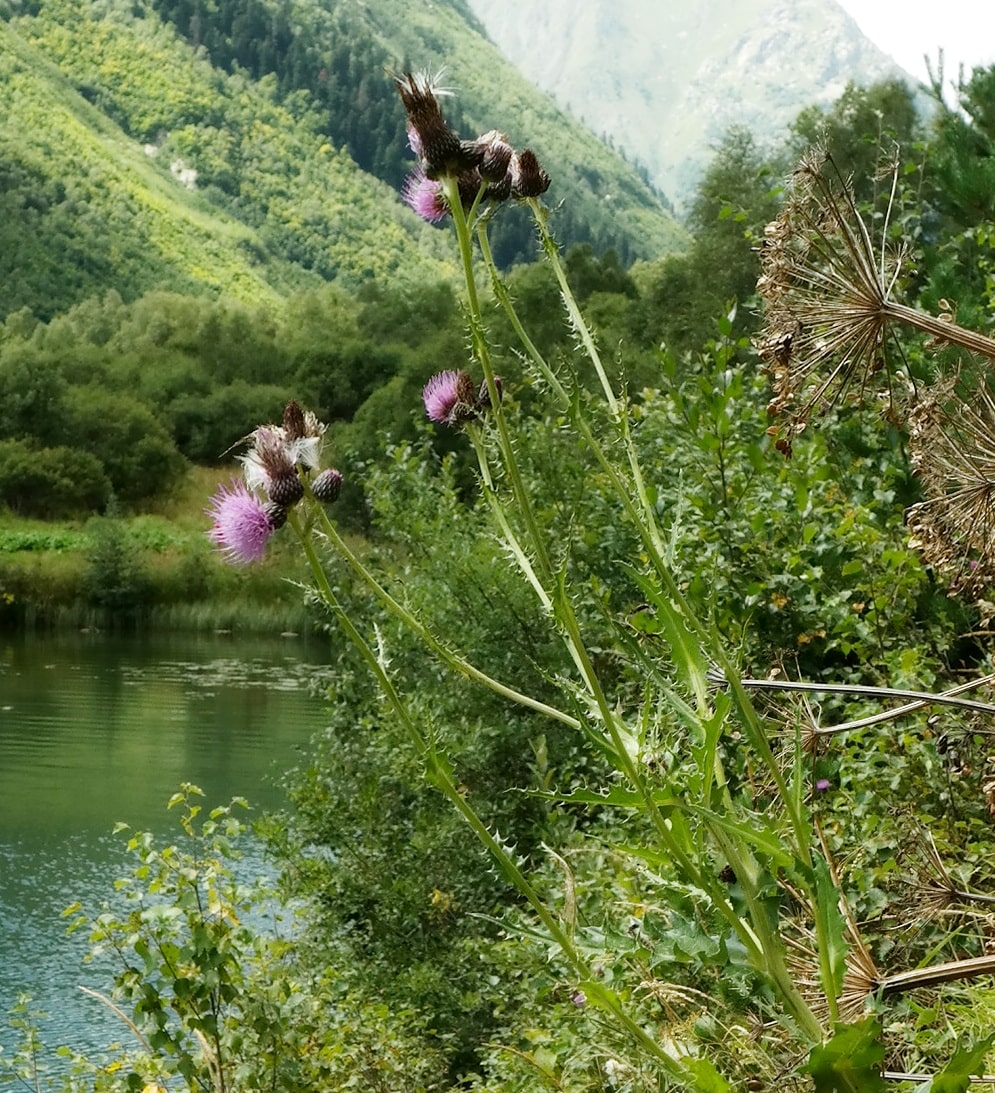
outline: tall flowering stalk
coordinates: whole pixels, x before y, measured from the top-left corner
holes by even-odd
[[[695,710],[684,712],[700,723],[717,717],[706,679],[705,663],[715,658],[724,666],[735,706],[747,725],[792,820],[796,843],[806,869],[811,867],[808,829],[797,788],[789,788],[758,720],[723,649],[689,609],[665,560],[665,547],[628,426],[628,409],[614,391],[594,340],[570,290],[540,197],[550,182],[531,152],[509,157],[509,185],[496,191],[494,179],[473,176],[473,169],[452,171],[442,180],[455,227],[464,273],[473,354],[482,371],[492,413],[486,418],[496,436],[503,471],[510,484],[513,508],[521,522],[525,542],[519,542],[493,485],[484,429],[466,414],[467,427],[477,453],[484,493],[504,538],[543,607],[559,620],[567,645],[619,770],[635,791],[662,847],[687,881],[708,892],[714,909],[739,936],[753,963],[773,980],[797,1022],[817,1039],[819,1025],[788,974],[782,947],[752,886],[763,873],[747,840],[730,838],[720,825],[705,823],[740,876],[751,912],[745,918],[729,902],[728,894],[711,876],[709,856],[714,851],[696,843],[687,815],[671,813],[665,817],[641,767],[630,753],[630,732],[598,678],[569,595],[556,580],[544,536],[536,521],[530,496],[523,485],[484,330],[473,256],[474,234],[496,293],[527,353],[599,463],[644,544],[661,586],[654,603],[667,618],[676,662],[695,697]],[[594,366],[610,417],[622,437],[629,471],[625,476],[609,457],[577,407],[577,401],[543,359],[519,321],[491,257],[486,226],[504,191],[525,202],[532,212],[544,250],[560,286],[566,317]],[[412,129],[417,131],[425,114],[432,114],[431,132],[439,131],[438,117],[421,98],[431,98],[431,87],[420,83],[418,101],[411,103],[412,83],[410,78],[400,86]],[[715,739],[709,747],[704,785],[721,798],[728,793]],[[432,406],[435,388],[425,390],[428,415],[439,420]],[[432,143],[428,134],[411,142],[416,151]],[[478,149],[485,139],[468,144]]]
[[[488,828],[470,801],[432,727],[421,722],[395,681],[386,656],[344,607],[327,575],[323,555],[329,546],[381,606],[404,624],[447,669],[577,733],[615,768],[609,786],[551,797],[577,805],[626,809],[644,818],[645,842],[631,852],[688,894],[697,914],[757,975],[778,1019],[806,1049],[818,1044],[865,997],[853,985],[867,953],[841,899],[837,878],[813,828],[803,732],[778,754],[723,641],[691,608],[674,571],[624,399],[617,391],[571,290],[541,197],[552,183],[533,151],[516,149],[497,129],[465,140],[444,120],[436,81],[411,74],[394,78],[407,114],[409,143],[417,161],[403,197],[425,220],[453,225],[461,260],[470,352],[429,379],[423,390],[423,413],[438,426],[462,431],[476,452],[480,492],[503,543],[570,658],[572,677],[562,681],[560,704],[546,703],[482,671],[403,603],[341,537],[325,508],[343,485],[338,470],[322,469],[324,429],[292,403],[280,425],[260,426],[248,439],[244,484],[224,487],[211,504],[212,538],[234,561],[255,561],[284,523],[299,540],[319,595],[361,655],[434,786],[449,799],[527,905],[575,982],[575,994],[596,1006],[671,1083],[703,1091],[729,1088],[719,1073],[723,1061],[666,1042],[643,1017],[637,1004],[605,983],[579,936],[542,894],[513,850]],[[613,680],[600,671],[584,619],[539,514],[519,457],[520,440],[486,332],[478,273],[481,263],[494,297],[506,314],[526,357],[593,460],[639,545],[639,557],[617,561],[631,579],[633,592],[649,605],[669,650],[669,665],[618,637],[646,681],[638,704],[613,691]],[[798,432],[814,406],[874,377],[889,322],[908,316],[891,298],[896,268],[876,258],[844,195],[830,203],[835,216],[812,222],[810,239],[801,244],[789,223],[771,235],[766,276],[775,306],[766,348],[779,403]],[[597,423],[584,412],[577,390],[544,359],[522,323],[491,254],[487,224],[509,200],[527,205],[561,294],[565,318],[597,377],[603,405]],[[641,728],[653,716],[682,727],[687,750],[684,783],[656,776],[645,753]],[[747,749],[754,788],[733,785],[726,758]],[[812,318],[819,292],[842,293],[845,301],[827,317]],[[873,972],[863,978],[883,991],[892,981]],[[785,938],[807,913],[805,937]],[[829,362],[828,379],[817,371]]]

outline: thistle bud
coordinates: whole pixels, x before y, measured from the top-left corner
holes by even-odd
[[[496,130],[492,130],[478,138],[472,144],[480,153],[479,173],[484,180],[491,183],[500,183],[507,174],[514,151],[506,135]]]
[[[284,526],[287,520],[288,512],[286,507],[275,502],[271,501],[263,506],[263,511],[269,524],[270,528],[274,531],[278,530]]]
[[[483,410],[490,408],[492,404],[488,387],[486,380],[481,383],[477,397],[476,402],[478,409]],[[501,376],[494,376],[494,383],[499,401],[501,400],[503,392],[503,382]]]
[[[394,77],[408,120],[409,145],[421,156],[421,166],[426,178],[436,179],[476,167],[481,156],[466,142],[462,141],[446,122],[439,106],[437,94],[444,94],[426,74],[413,75],[409,73],[402,77]]]
[[[550,177],[541,166],[534,152],[530,149],[525,149],[512,157],[510,168],[512,179],[512,192],[515,197],[522,198],[538,197],[550,187]]]
[[[285,434],[287,440],[292,441],[301,439],[306,435],[306,429],[304,412],[296,400],[291,400],[286,404],[283,414],[283,426]]]
[[[293,507],[304,495],[303,486],[296,472],[271,478],[267,485],[267,491],[270,501],[285,508]]]
[[[343,476],[337,469],[329,468],[320,473],[315,479],[311,486],[314,497],[322,503],[333,503],[339,496],[343,480]]]

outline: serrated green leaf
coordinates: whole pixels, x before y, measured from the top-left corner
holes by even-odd
[[[931,1093],[966,1093],[971,1082],[971,1076],[982,1071],[986,1057],[995,1039],[995,1033],[974,1044],[960,1047],[942,1070],[935,1075],[929,1087]]]
[[[880,1041],[881,1027],[876,1018],[870,1017],[853,1025],[839,1025],[831,1039],[812,1049],[806,1072],[812,1076],[816,1093],[883,1093],[888,1087],[881,1075],[880,1065],[886,1050]]]

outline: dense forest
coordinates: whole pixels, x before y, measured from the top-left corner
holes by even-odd
[[[734,130],[719,147],[690,210],[684,249],[639,255],[630,232],[613,241],[610,218],[584,230],[587,205],[562,194],[552,158],[549,223],[561,250],[517,208],[500,207],[478,312],[459,283],[451,240],[407,266],[393,257],[346,277],[352,257],[300,250],[337,234],[296,185],[323,186],[305,139],[327,138],[350,186],[357,166],[396,188],[412,156],[385,63],[403,63],[347,4],[162,2],[132,5],[136,22],[161,16],[147,53],[125,63],[118,40],[96,18],[82,29],[107,50],[73,52],[58,3],[14,5],[19,35],[73,70],[73,87],[128,134],[196,163],[208,203],[254,231],[278,260],[249,299],[137,276],[129,293],[104,274],[101,221],[56,246],[55,224],[75,233],[85,200],[5,151],[3,201],[36,228],[35,248],[72,256],[93,246],[93,268],[53,264],[27,297],[12,292],[0,336],[0,622],[17,625],[69,617],[140,626],[183,600],[208,603],[210,624],[252,619],[282,576],[311,580],[293,545],[338,551],[332,580],[283,588],[316,629],[358,618],[352,643],[340,641],[325,730],[287,781],[295,810],[265,825],[282,871],[278,898],[301,911],[292,936],[273,938],[252,924],[260,906],[233,881],[230,851],[241,828],[233,810],[199,814],[195,790],[178,795],[183,837],[172,850],[135,836],[134,912],[79,915],[98,948],[120,958],[114,997],[134,1015],[143,1048],[45,1077],[51,1089],[444,1090],[885,1089],[882,1073],[945,1073],[933,1089],[966,1089],[990,1045],[991,991],[970,981],[918,995],[879,971],[990,955],[992,761],[981,723],[955,707],[862,735],[819,736],[825,725],[874,715],[879,705],[837,697],[749,706],[733,681],[732,659],[746,678],[947,691],[990,666],[991,602],[922,559],[902,520],[925,490],[896,401],[882,414],[884,376],[915,391],[947,373],[980,371],[941,337],[891,331],[859,384],[816,408],[784,460],[756,347],[762,342],[761,253],[798,200],[797,162],[817,142],[829,153],[828,193],[844,193],[882,255],[901,252],[894,286],[907,306],[990,336],[995,318],[995,68],[977,71],[925,119],[903,83],[848,89],[831,110],[806,109],[775,151]],[[208,548],[207,495],[262,423],[278,425],[292,400],[328,424],[323,447],[346,480],[331,515],[291,516],[260,566],[233,575]],[[243,104],[267,87],[269,155],[302,165],[280,196],[269,173],[246,162],[238,125],[259,126],[255,108],[180,122],[207,85]],[[425,420],[422,391],[432,375],[485,365],[502,379],[474,400],[465,430]],[[646,470],[637,495],[666,535],[643,535],[613,491],[627,452]],[[167,94],[137,99],[119,70],[189,57]],[[21,1059],[0,1060],[0,1081],[41,1080]],[[471,99],[448,120],[471,132],[487,127]],[[713,693],[714,649],[729,650],[724,688]],[[604,387],[625,391],[627,406],[598,409]],[[825,1017],[808,992],[836,982]],[[429,231],[393,212],[399,239]],[[816,236],[850,238],[827,213]],[[556,548],[548,558],[527,537],[538,527]],[[75,284],[39,302],[62,273]],[[341,104],[368,102],[361,125]]]

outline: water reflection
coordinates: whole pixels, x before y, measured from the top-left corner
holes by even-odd
[[[104,1007],[78,992],[79,982],[102,990],[107,982],[100,969],[80,968],[87,941],[80,934],[67,941],[61,912],[71,901],[82,900],[92,909],[111,891],[112,881],[130,866],[122,838],[110,836],[116,822],[173,835],[174,825],[164,804],[183,780],[202,786],[209,806],[243,795],[259,810],[283,804],[278,776],[296,762],[301,748],[321,723],[321,698],[310,685],[327,673],[327,652],[321,644],[211,636],[126,638],[98,635],[0,637],[0,1016],[24,989],[53,1017],[45,1029],[48,1040],[91,1051],[126,1032]],[[14,1037],[0,1019],[0,1044],[9,1052]]]

